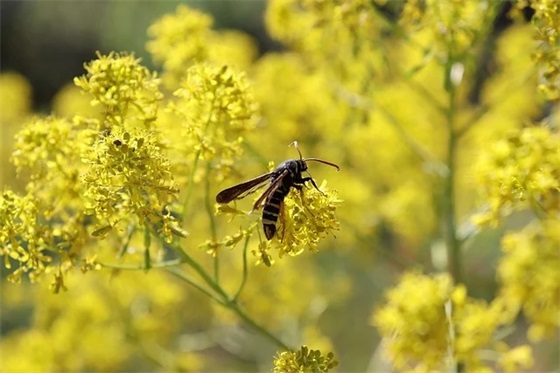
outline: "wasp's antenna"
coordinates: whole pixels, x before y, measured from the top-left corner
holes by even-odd
[[[298,145],[298,141],[296,141],[298,140],[294,141],[288,146],[294,146],[297,151],[298,151],[300,158],[301,161],[303,159],[301,151],[299,149]]]
[[[338,172],[340,169],[341,168],[337,165],[331,162],[316,158],[307,158],[302,160],[306,161],[305,162],[309,161],[313,161],[321,163],[332,166],[333,167],[337,169]]]

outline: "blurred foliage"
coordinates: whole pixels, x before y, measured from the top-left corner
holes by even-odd
[[[268,31],[285,49],[260,55],[254,39],[238,31],[216,30],[211,14],[182,5],[151,23],[146,50],[161,71],[156,72],[130,51],[101,53],[84,65],[84,72],[55,96],[50,114],[31,113],[29,82],[15,73],[0,74],[2,196],[0,200],[0,254],[2,258],[0,370],[4,372],[113,371],[254,371],[295,372],[358,371],[550,371],[560,365],[556,354],[560,315],[560,176],[558,83],[560,6],[549,0],[507,2],[442,0],[394,2],[372,1],[269,0],[265,16]],[[288,145],[297,140],[305,157],[315,157],[339,164],[341,172],[310,162],[310,169],[321,193],[307,183],[301,194],[293,190],[286,198],[276,237],[266,241],[258,214],[246,214],[260,194],[223,206],[214,203],[217,191],[269,171],[272,165],[298,156]],[[498,29],[495,21],[506,13],[511,25]],[[530,23],[522,17],[530,9]]]

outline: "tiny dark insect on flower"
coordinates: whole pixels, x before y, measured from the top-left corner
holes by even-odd
[[[263,207],[262,222],[265,235],[268,240],[272,239],[276,232],[276,226],[280,212],[283,206],[283,202],[292,187],[301,191],[305,182],[310,181],[317,190],[322,193],[311,176],[303,178],[302,173],[308,170],[307,162],[311,161],[318,162],[332,166],[339,170],[339,166],[333,163],[317,158],[303,158],[296,140],[290,145],[293,145],[299,153],[300,159],[296,160],[288,160],[281,163],[272,171],[226,189],[220,192],[216,197],[216,201],[221,204],[225,204],[237,199],[241,199],[261,188],[270,180],[269,186],[266,190],[257,200],[253,206],[253,211]]]

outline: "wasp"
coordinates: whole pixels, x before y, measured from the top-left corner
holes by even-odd
[[[252,211],[256,211],[263,206],[262,220],[263,228],[266,238],[271,241],[276,232],[276,226],[280,212],[283,207],[283,202],[292,187],[301,191],[306,181],[310,181],[317,190],[322,193],[311,176],[303,177],[302,173],[308,170],[307,162],[319,162],[333,167],[339,170],[339,166],[331,162],[316,158],[306,158],[304,159],[298,147],[297,140],[291,144],[295,147],[299,154],[300,158],[296,160],[293,159],[285,161],[280,164],[272,171],[259,176],[226,189],[217,194],[216,199],[217,203],[224,204],[228,203],[234,200],[241,199],[263,187],[269,182],[268,188],[257,200],[254,204]]]

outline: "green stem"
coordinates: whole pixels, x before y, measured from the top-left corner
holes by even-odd
[[[171,274],[186,282],[209,297],[211,299],[238,315],[244,321],[279,347],[289,351],[290,348],[265,328],[257,323],[242,310],[237,303],[236,300],[245,283],[247,277],[246,260],[246,252],[248,245],[249,237],[246,238],[244,250],[244,270],[243,281],[234,298],[230,298],[226,291],[206,272],[202,266],[193,259],[179,246],[175,246],[176,251],[181,258],[157,263],[151,263],[151,268],[164,268]],[[209,290],[195,281],[177,267],[180,264],[187,264],[195,271],[210,288]],[[144,270],[146,265],[132,265],[108,264],[100,263],[102,267],[123,270]]]
[[[183,257],[185,263],[191,266],[204,281],[209,286],[216,292],[218,296],[216,296],[205,289],[200,287],[196,287],[217,302],[235,313],[247,323],[278,346],[286,350],[290,350],[283,342],[263,327],[258,324],[241,310],[236,302],[229,297],[224,289],[195,261],[180,247],[176,247],[176,251]],[[168,271],[181,278],[186,279],[183,273],[173,268],[169,268]]]
[[[197,274],[203,279],[205,283],[211,287],[224,301],[229,299],[227,294],[220,286],[204,269],[201,265],[189,256],[180,246],[176,246],[175,251],[180,255],[183,262],[187,264],[194,269]]]
[[[210,298],[223,306],[227,307],[227,304],[222,297],[219,297],[210,291],[199,284],[189,277],[183,272],[177,268],[173,267],[165,269],[170,273],[175,276],[191,285],[206,295]]]
[[[123,245],[117,256],[118,258],[122,258],[126,253],[128,249],[130,243],[133,236],[136,231],[136,227],[132,225],[128,227],[128,233],[126,239],[126,240]]]
[[[461,253],[460,241],[457,236],[457,229],[455,197],[456,148],[457,149],[458,138],[456,128],[456,88],[455,84],[451,79],[451,71],[454,61],[451,57],[445,69],[447,82],[448,94],[448,106],[446,114],[446,118],[448,130],[447,153],[446,165],[448,172],[444,179],[443,200],[444,233],[448,257],[448,270],[456,283],[462,282]]]
[[[243,275],[241,283],[233,299],[235,301],[237,300],[243,289],[245,285],[246,281],[248,277],[247,258],[247,253],[248,245],[250,238],[250,237],[249,233],[246,237],[244,246],[243,251]]]
[[[250,325],[260,333],[265,336],[272,341],[277,345],[287,351],[292,351],[292,349],[290,348],[279,339],[263,327],[258,324],[254,321],[239,308],[238,304],[234,302],[230,302],[227,307],[235,313],[248,324]]]
[[[186,217],[186,215],[188,211],[188,205],[190,201],[192,194],[194,183],[194,179],[196,170],[198,166],[199,160],[200,160],[201,150],[199,149],[195,154],[195,156],[193,164],[190,175],[189,176],[187,189],[185,197],[183,204],[183,213]]]
[[[135,264],[131,265],[123,264],[99,263],[102,267],[106,268],[122,270],[145,270],[145,264],[139,264],[141,265]],[[165,268],[174,267],[182,263],[182,260],[177,259],[167,261],[154,263],[151,264],[151,268]]]
[[[206,166],[205,185],[205,204],[206,210],[209,220],[210,225],[211,241],[216,244],[217,241],[217,230],[213,207],[213,199],[210,193],[210,172],[211,168],[208,162]],[[215,281],[219,283],[219,249],[215,249],[215,251],[213,254],[214,271],[214,275]]]

